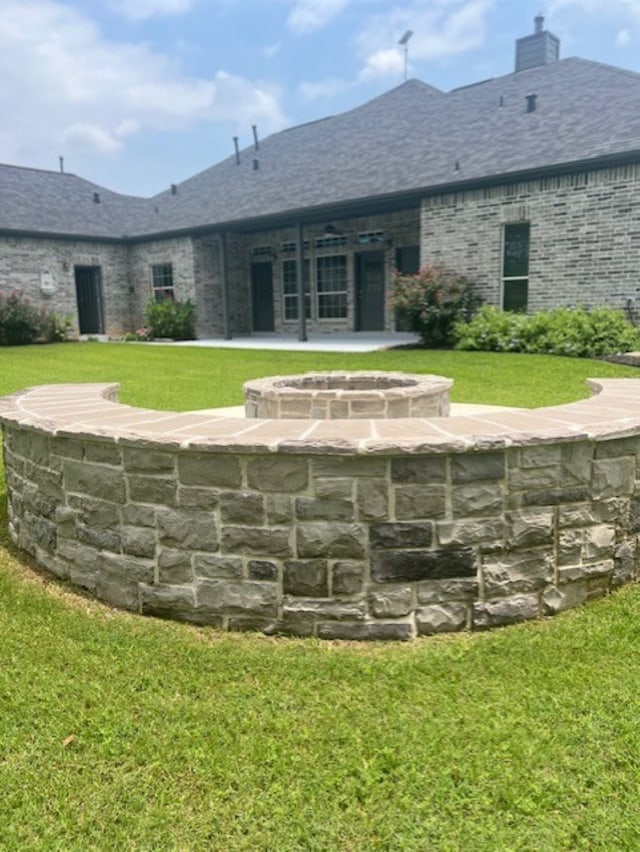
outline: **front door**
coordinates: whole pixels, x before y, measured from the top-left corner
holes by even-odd
[[[104,334],[104,329],[102,298],[101,268],[97,266],[75,266],[75,284],[80,334]]]
[[[257,332],[274,331],[273,282],[272,261],[252,262],[251,269],[252,320],[252,330]]]
[[[385,314],[385,256],[383,251],[369,251],[355,255],[356,269],[356,331],[377,331],[384,330]]]

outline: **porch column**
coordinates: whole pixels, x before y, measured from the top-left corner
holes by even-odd
[[[299,341],[303,342],[307,341],[306,320],[306,305],[305,294],[304,271],[304,250],[303,229],[302,222],[296,223],[296,268],[299,323],[299,332],[298,337]]]
[[[227,236],[225,231],[219,235],[220,276],[221,280],[222,324],[223,338],[228,341],[232,336],[230,331],[229,312],[228,280],[227,269]]]

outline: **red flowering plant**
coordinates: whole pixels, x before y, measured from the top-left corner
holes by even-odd
[[[424,266],[415,274],[405,274],[395,271],[392,282],[391,305],[403,327],[418,334],[424,347],[431,348],[446,348],[454,345],[453,332],[455,323],[461,320],[468,321],[474,315],[482,301],[469,281],[463,277],[447,271],[442,264]]]

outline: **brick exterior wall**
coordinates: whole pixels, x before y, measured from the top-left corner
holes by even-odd
[[[93,241],[46,239],[32,237],[0,236],[0,292],[18,291],[28,298],[37,306],[70,318],[72,322],[72,335],[77,335],[79,331],[74,271],[76,266],[88,266],[99,267],[101,271],[104,324],[104,333],[117,338],[130,329],[131,317],[135,309],[135,299],[129,291],[129,255],[127,247],[119,244]],[[43,293],[41,287],[43,273],[48,276],[54,287],[52,294]]]
[[[640,249],[640,164],[426,197],[420,209],[379,216],[330,221],[346,239],[344,245],[317,247],[316,240],[324,235],[324,225],[305,226],[303,237],[310,244],[304,255],[310,260],[312,313],[306,328],[313,334],[349,332],[357,328],[355,254],[371,251],[384,251],[385,305],[384,330],[394,329],[394,318],[387,301],[397,248],[420,244],[422,262],[440,262],[476,283],[486,302],[502,304],[502,242],[505,223],[530,222],[529,308],[531,312],[559,305],[606,305],[640,311],[639,253]],[[197,335],[202,337],[223,334],[220,251],[217,235],[203,236],[160,239],[129,244],[0,235],[0,290],[19,290],[35,302],[72,319],[75,333],[79,332],[74,273],[75,266],[97,266],[101,270],[105,333],[116,338],[141,325],[151,289],[151,265],[171,263],[176,298],[192,300],[197,306]],[[282,260],[295,258],[295,252],[283,252],[282,245],[296,240],[294,227],[248,234],[235,233],[227,235],[227,275],[229,291],[229,325],[232,336],[252,331],[251,266],[256,247],[272,248],[274,331],[297,335],[299,322],[284,320],[282,292]],[[316,266],[318,257],[344,254],[347,258],[347,319],[317,319]],[[381,243],[357,244],[357,234],[382,231]],[[54,283],[54,291],[46,296],[41,289],[43,273]]]
[[[395,248],[419,245],[419,210],[410,210],[381,216],[361,217],[344,220],[327,220],[335,226],[337,233],[346,237],[344,245],[316,247],[316,240],[324,236],[324,225],[304,227],[303,239],[309,243],[304,255],[310,262],[311,288],[311,318],[307,320],[307,330],[312,334],[344,333],[356,329],[356,316],[355,293],[356,289],[355,254],[370,251],[384,251],[385,305],[384,330],[393,331],[395,326],[395,319],[388,307],[389,287],[395,267]],[[250,269],[254,248],[271,246],[272,250],[274,307],[274,323],[275,331],[282,334],[298,334],[299,321],[285,321],[282,301],[282,260],[295,260],[296,252],[282,253],[282,244],[294,242],[296,238],[296,231],[292,228],[263,232],[244,239],[239,250],[243,261],[238,276],[231,286],[241,286],[244,279],[247,283],[247,294],[249,301],[248,319],[250,324]],[[345,254],[347,258],[347,319],[318,319],[317,313],[316,268],[317,258]],[[384,242],[359,245],[356,241],[357,234],[382,231]]]
[[[440,262],[476,283],[487,303],[501,304],[502,250],[503,226],[509,223],[530,222],[529,310],[533,312],[561,305],[609,306],[626,309],[628,299],[636,303],[640,297],[640,165],[627,166],[502,185],[495,187],[429,197],[423,200],[421,250],[422,262]]]
[[[173,286],[176,299],[183,301],[187,300],[196,301],[193,243],[191,238],[185,237],[150,241],[133,245],[128,249],[130,258],[130,279],[135,295],[135,308],[136,322],[141,324],[147,302],[152,297],[152,265],[171,264],[173,276]]]

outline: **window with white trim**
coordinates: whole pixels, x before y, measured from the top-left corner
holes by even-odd
[[[509,311],[526,312],[528,303],[529,261],[530,229],[529,223],[519,223],[504,225],[503,268],[503,292],[502,301],[504,310]]]
[[[299,311],[297,269],[297,260],[293,259],[282,260],[282,289],[283,321],[295,321],[299,319]],[[311,317],[310,274],[309,259],[304,259],[303,264],[303,276],[305,299],[305,314],[307,319]]]
[[[347,255],[329,255],[331,256],[319,257],[316,262],[317,313],[318,319],[347,319]]]
[[[172,264],[156,264],[151,266],[153,297],[156,302],[175,299]]]

